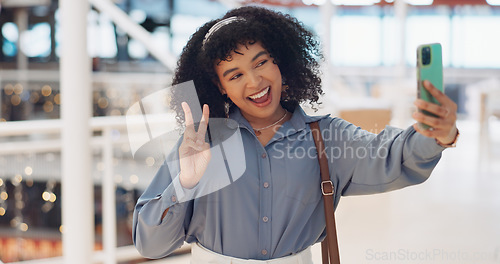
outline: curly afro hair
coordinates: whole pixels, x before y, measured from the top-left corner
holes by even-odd
[[[230,53],[236,49],[238,45],[245,45],[249,43],[260,42],[265,49],[270,53],[281,72],[284,83],[288,85],[286,98],[281,98],[281,106],[292,112],[299,103],[309,101],[313,108],[322,93],[319,65],[319,60],[323,58],[319,47],[319,43],[313,34],[308,30],[295,18],[285,14],[260,7],[246,6],[228,11],[222,19],[207,22],[193,34],[181,54],[173,79],[171,107],[176,111],[178,123],[183,123],[184,115],[181,105],[182,101],[187,101],[187,93],[183,93],[182,86],[174,85],[193,80],[200,104],[207,104],[210,108],[210,117],[227,117],[232,103],[227,97],[222,95],[218,86],[219,80],[214,68],[215,63],[229,59]],[[211,27],[221,20],[230,17],[236,17],[241,18],[219,28],[203,43],[205,36]]]

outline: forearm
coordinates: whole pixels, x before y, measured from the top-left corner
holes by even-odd
[[[133,228],[133,241],[138,250],[143,256],[151,258],[159,258],[167,255],[182,245],[185,237],[186,228],[189,226],[190,212],[190,202],[179,202],[183,198],[177,196],[181,189],[178,177],[172,179],[169,166],[162,166],[152,182],[138,200],[134,211]]]
[[[427,138],[419,134],[411,127],[405,130],[388,127],[381,133],[377,135],[369,135],[350,126],[346,126],[347,135],[354,135],[354,138],[342,138],[340,143],[344,152],[341,159],[332,163],[333,169],[332,173],[338,177],[340,186],[343,195],[357,195],[379,193],[398,189],[423,182],[428,178],[441,156],[442,147],[436,144],[434,139]]]

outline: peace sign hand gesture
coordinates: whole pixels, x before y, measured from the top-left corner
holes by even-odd
[[[430,116],[419,112],[413,113],[413,118],[417,121],[431,126],[431,129],[424,129],[418,124],[414,124],[413,126],[415,130],[427,137],[435,138],[440,144],[447,145],[455,141],[458,131],[456,125],[457,113],[457,105],[447,96],[432,85],[432,83],[426,80],[423,84],[425,88],[429,91],[434,98],[436,98],[441,105],[430,103],[420,99],[417,99],[414,104],[421,110],[424,110],[436,115],[437,117]]]
[[[185,122],[186,128],[184,134],[183,140],[179,148],[180,168],[181,172],[179,178],[181,185],[185,188],[190,189],[197,185],[207,168],[209,162],[211,158],[210,145],[205,139],[209,117],[209,107],[205,104],[203,107],[203,112],[198,131],[195,131],[193,118],[191,110],[186,102],[182,102],[182,106],[185,116]]]

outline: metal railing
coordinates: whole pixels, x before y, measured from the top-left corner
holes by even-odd
[[[129,173],[133,174],[144,173],[136,177],[137,181],[132,183],[141,190],[148,184],[160,162],[155,165],[136,165],[140,162],[115,152],[126,150],[128,145],[126,117],[122,116],[115,117],[95,117],[90,119],[90,124],[92,136],[89,143],[94,153],[94,163],[101,163],[102,178],[94,177],[94,185],[102,184],[102,196],[103,230],[102,235],[103,251],[94,251],[93,263],[115,263],[123,261],[141,259],[140,255],[133,246],[117,247],[116,200],[115,194],[117,185],[115,181],[115,170],[117,161],[122,163],[135,163],[136,171]],[[60,152],[61,146],[60,132],[62,128],[62,120],[51,120],[19,121],[0,123],[0,156],[7,157],[13,157],[26,154],[54,152]],[[63,257],[24,261],[18,263],[63,263]],[[31,179],[38,180],[47,180],[44,175],[37,175],[34,167]],[[157,122],[175,122],[175,118],[170,116],[156,121]],[[13,174],[4,167],[3,172],[4,179],[7,173]],[[60,176],[55,173],[50,178],[59,178]],[[117,160],[117,156],[122,158]]]

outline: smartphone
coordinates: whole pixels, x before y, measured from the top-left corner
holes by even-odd
[[[425,89],[423,85],[423,81],[426,80],[430,81],[436,88],[443,92],[444,92],[443,81],[442,51],[441,44],[437,43],[427,44],[419,45],[417,49],[417,74],[418,86],[417,95],[420,99],[436,104],[440,105],[440,103]],[[436,116],[433,114],[422,110],[425,115]],[[430,128],[430,126],[424,124],[420,124],[426,129]]]

